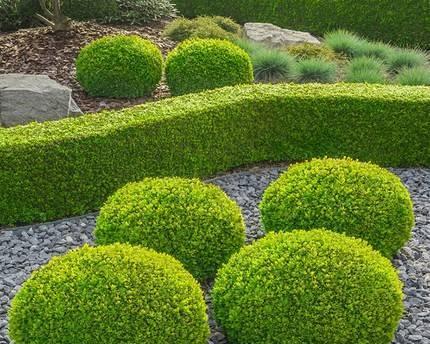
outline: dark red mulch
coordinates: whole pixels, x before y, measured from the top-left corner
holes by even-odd
[[[118,99],[96,98],[88,96],[81,88],[75,77],[75,60],[81,48],[91,41],[102,36],[116,34],[136,34],[151,40],[159,46],[164,55],[175,46],[175,42],[160,36],[165,23],[160,23],[145,27],[131,26],[112,26],[102,25],[86,22],[88,23],[74,23],[73,31],[68,32],[54,33],[49,29],[44,27],[21,30],[13,33],[0,33],[0,74],[5,73],[45,74],[63,85],[70,87],[73,91],[73,97],[83,112],[95,112],[104,109],[121,108],[169,96],[168,90],[165,84],[160,85],[151,97],[147,97],[135,99]]]

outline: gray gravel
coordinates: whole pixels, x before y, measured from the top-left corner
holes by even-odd
[[[7,319],[6,315],[11,299],[19,287],[32,271],[48,261],[52,256],[62,254],[72,248],[81,246],[85,243],[93,243],[92,231],[95,225],[96,214],[49,223],[0,231],[0,344],[10,344],[7,335]],[[393,261],[404,283],[406,313],[400,324],[394,344],[430,344],[430,169],[392,169],[399,176],[409,188],[415,204],[416,224],[413,237],[408,244]],[[265,188],[273,180],[287,167],[285,166],[250,168],[242,171],[238,171],[211,179],[210,182],[219,185],[242,207],[247,226],[247,239],[251,241],[265,235],[260,229],[257,205]],[[211,316],[210,322],[212,334],[208,344],[226,344],[227,341]],[[206,296],[207,302],[210,306],[210,298]],[[205,289],[211,288],[205,285]]]

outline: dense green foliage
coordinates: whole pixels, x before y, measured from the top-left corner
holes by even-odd
[[[166,79],[170,90],[173,95],[179,95],[207,90],[227,86],[251,83],[253,79],[253,73],[252,64],[249,55],[236,45],[226,40],[212,39],[194,39],[183,42],[174,49],[168,56],[166,62]]]
[[[163,35],[175,41],[182,41],[193,38],[204,38],[227,39],[231,40],[238,36],[241,30],[240,26],[228,18],[220,17],[209,17],[206,16],[193,19],[179,18],[176,19],[167,24],[163,32]]]
[[[320,344],[349,344],[353,343],[372,344],[390,344],[403,311],[401,283],[394,268],[388,260],[372,249],[363,241],[324,230],[315,230],[272,234],[235,254],[226,265],[221,268],[217,276],[212,294],[216,317],[226,332],[229,341],[238,344],[301,344],[305,343]]]
[[[215,186],[205,184],[196,179],[166,178],[148,178],[141,182],[128,184],[113,195],[102,208],[98,218],[95,234],[97,244],[107,244],[117,242],[123,242],[148,247],[160,252],[170,254],[182,262],[187,270],[200,280],[214,276],[219,267],[234,253],[239,250],[244,243],[245,237],[245,228],[240,209],[221,189]]]
[[[300,83],[308,83],[312,82],[325,83],[333,83],[336,79],[336,73],[337,67],[335,63],[319,58],[309,58],[311,59],[299,60],[295,69],[294,76],[293,75],[294,80]]]
[[[101,38],[94,41],[82,49],[76,61],[77,79],[85,90],[92,96],[101,96],[125,98],[133,98],[151,94],[161,79],[163,64],[163,59],[160,49],[150,41],[137,36],[131,36],[120,35],[116,36],[110,36]]]
[[[387,72],[386,67],[383,62],[377,58],[371,57],[362,56],[362,57],[353,58],[347,66],[346,70],[345,81],[350,82],[357,83],[377,83],[382,84],[386,82]]]
[[[426,0],[366,0],[362,1],[352,0],[262,0],[176,0],[175,3],[182,14],[189,17],[200,15],[218,15],[229,16],[240,23],[253,22],[269,22],[282,27],[298,30],[311,32],[322,35],[331,30],[341,28],[353,31],[370,38],[390,42],[400,45],[430,47],[430,2]]]
[[[18,0],[0,0],[0,31],[7,31],[16,29],[22,25],[22,19],[19,15],[17,5],[18,7]]]
[[[422,51],[418,50],[410,49],[396,49],[387,57],[387,62],[391,71],[398,72],[404,68],[408,68],[423,67],[428,63],[428,58],[427,54]]]
[[[430,107],[430,87],[403,87],[390,85],[336,84],[310,84],[302,85],[286,84],[272,85],[260,84],[233,87],[168,99],[118,111],[112,111],[55,121],[9,128],[0,128],[0,224],[8,224],[41,221],[87,213],[100,207],[111,194],[126,183],[151,176],[207,176],[236,166],[263,161],[297,161],[323,156],[340,157],[346,156],[390,166],[430,166],[430,119],[427,112]]]
[[[408,191],[397,176],[386,170],[370,163],[363,163],[347,159],[316,159],[311,161],[294,165],[266,189],[260,207],[264,229],[268,231],[290,231],[298,228],[302,229],[325,228],[351,236],[367,240],[372,246],[386,256],[391,258],[406,242],[410,238],[414,220],[412,203]]]
[[[127,344],[146,343],[163,344],[170,343],[193,344],[205,344],[209,331],[207,323],[206,308],[200,286],[178,261],[167,255],[144,248],[118,244],[93,248],[88,246],[69,252],[65,256],[52,258],[50,262],[32,274],[14,298],[9,313],[10,336],[15,344],[101,344]]]
[[[304,59],[317,58],[329,61],[336,61],[337,57],[333,50],[324,45],[320,44],[300,43],[302,44],[296,44],[288,46],[283,50],[294,56],[298,59]]]
[[[421,86],[419,85],[426,86],[430,86],[430,69],[423,67],[415,67],[413,68],[405,68],[401,70],[398,74],[396,78],[396,83],[402,85]]]

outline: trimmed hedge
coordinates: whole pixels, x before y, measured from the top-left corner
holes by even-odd
[[[430,88],[355,84],[310,84],[304,85],[280,84],[276,85],[252,85],[231,87],[154,102],[127,109],[85,115],[80,117],[10,128],[0,128],[0,224],[27,223],[86,213],[99,208],[110,195],[126,183],[152,176],[165,176],[202,177],[240,165],[262,161],[301,160],[325,156],[338,157],[349,156],[355,159],[393,166],[430,166]]]
[[[108,36],[95,40],[83,48],[78,55],[76,62],[76,77],[86,92],[93,96],[100,96],[126,98],[134,98],[149,95],[153,92],[162,77],[163,59],[160,49],[152,42],[135,35],[117,35],[115,36]]]
[[[245,244],[245,226],[239,206],[227,196],[219,187],[212,185],[207,185],[196,179],[168,178],[147,178],[140,182],[128,184],[111,196],[102,208],[98,218],[95,233],[97,244],[103,245],[118,242],[124,242],[135,245],[140,245],[151,248],[159,252],[170,254],[183,263],[185,268],[200,280],[214,276],[219,267],[227,261],[231,255],[239,250]]]
[[[192,344],[205,344],[209,333],[206,311],[206,305],[199,285],[177,260],[165,254],[161,254],[145,248],[118,244],[92,248],[88,246],[71,251],[64,256],[52,258],[49,263],[33,273],[30,279],[25,282],[12,301],[9,313],[9,334],[15,344],[44,344],[48,343],[63,344],[114,344],[119,343],[130,344],[145,343],[164,344],[169,343]]]
[[[272,234],[243,249],[232,257],[218,272],[212,294],[216,318],[224,329],[230,342],[238,344],[277,344],[281,343],[296,344],[308,343],[319,344],[349,344],[353,343],[372,344],[390,344],[403,312],[402,295],[402,286],[396,271],[388,259],[384,258],[363,241],[325,230],[312,230],[287,233]]]
[[[242,49],[236,45],[226,40],[216,39],[192,39],[183,42],[168,54],[165,67],[166,80],[172,95],[180,95],[223,87],[241,84],[250,84],[253,80],[253,69],[250,56]]]
[[[227,0],[176,0],[175,3],[182,14],[189,17],[200,15],[214,15],[229,16],[240,23],[251,22],[269,22],[287,28],[312,32],[321,36],[329,31],[340,28],[356,32],[373,39],[388,41],[400,45],[430,47],[430,1],[426,0],[289,0],[237,0],[233,1]]]
[[[409,240],[414,222],[413,205],[408,191],[397,176],[386,170],[375,165],[346,159],[315,159],[311,161],[293,165],[265,190],[260,207],[264,228],[268,231],[291,231],[299,228],[304,229],[325,228],[365,240],[389,259]]]

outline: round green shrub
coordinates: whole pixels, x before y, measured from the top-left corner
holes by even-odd
[[[281,177],[270,185],[265,192],[260,207],[264,228],[268,231],[290,231],[298,228],[302,229],[325,228],[338,232],[342,232],[354,237],[365,239],[385,256],[392,257],[405,243],[409,239],[414,222],[414,217],[412,203],[408,191],[397,176],[386,170],[370,163],[363,163],[349,159],[316,159],[309,162],[302,163],[291,166]]]
[[[106,203],[102,208],[98,218],[95,233],[97,244],[106,244],[116,242],[122,242],[149,247],[157,251],[170,254],[180,260],[188,270],[198,279],[203,279],[214,275],[221,264],[225,263],[232,254],[240,249],[244,243],[245,235],[245,228],[240,209],[234,201],[230,200],[220,188],[212,185],[207,185],[196,179],[166,178],[150,178],[138,183],[131,183],[116,192]]]
[[[95,96],[126,98],[135,98],[151,94],[161,79],[162,73],[163,59],[160,49],[153,43],[138,36],[131,36],[120,35],[104,37],[94,41],[82,49],[76,61],[77,78],[82,86],[90,95]]]
[[[70,252],[63,256],[53,258],[49,263],[33,273],[13,299],[9,314],[9,335],[15,344],[44,344],[48,343],[65,344],[80,344],[121,343],[128,344],[145,343],[164,344],[168,343],[197,344],[204,344],[209,333],[207,322],[206,307],[199,285],[177,260],[167,255],[154,252],[145,248],[117,244],[112,246],[91,247],[87,246]]]
[[[277,344],[281,343],[296,344],[310,343],[315,344],[348,344],[353,343],[390,344],[403,311],[402,296],[402,286],[395,270],[389,261],[361,240],[325,230],[300,231],[288,233],[272,233],[252,245],[245,247],[231,258],[227,264],[222,267],[217,275],[212,294],[216,318],[223,327],[230,342],[238,344]]]
[[[170,90],[173,95],[178,95],[195,92],[227,86],[251,83],[253,79],[253,69],[251,60],[248,54],[236,45],[228,41],[215,39],[194,39],[183,42],[168,55],[166,63],[166,77]]]

